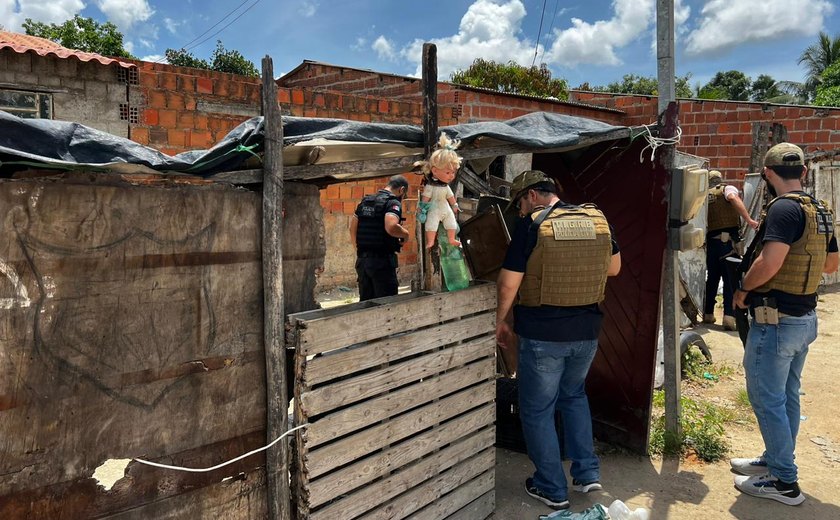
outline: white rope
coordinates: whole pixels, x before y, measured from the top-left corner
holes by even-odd
[[[190,468],[161,464],[136,458],[132,460],[140,463],[164,469],[196,473],[213,471],[220,468],[238,461],[252,455],[270,448],[286,436],[291,433],[297,430],[308,426],[308,424],[302,424],[285,432],[269,444],[263,447],[259,448],[230,460],[209,468]]]
[[[656,149],[661,146],[666,145],[676,145],[680,143],[682,132],[681,127],[678,126],[674,137],[666,138],[654,137],[650,130],[650,125],[644,125],[645,131],[642,135],[649,144],[643,148],[640,153],[640,162],[644,162],[643,154],[649,147],[651,151],[650,156],[651,162],[653,162],[655,157]]]

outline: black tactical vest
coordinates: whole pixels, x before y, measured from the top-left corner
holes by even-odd
[[[400,201],[397,197],[386,191],[381,191],[375,194],[365,196],[357,207],[355,213],[358,219],[357,236],[357,252],[381,253],[386,254],[398,252],[401,246],[399,239],[386,233],[385,228],[385,214],[389,204]]]

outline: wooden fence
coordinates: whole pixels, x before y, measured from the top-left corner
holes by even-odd
[[[465,519],[486,518],[494,509],[495,371],[495,284],[481,284],[453,293],[414,293],[341,307],[289,315],[289,344],[294,347],[296,370],[294,409],[297,424],[308,423],[308,427],[299,431],[295,441],[297,467],[292,472],[293,486],[299,518],[324,519],[380,518]]]

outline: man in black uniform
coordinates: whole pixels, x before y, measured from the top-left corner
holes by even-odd
[[[375,194],[365,196],[357,207],[350,224],[351,239],[357,251],[357,258],[355,266],[358,278],[360,301],[387,296],[392,296],[398,294],[397,265],[397,255],[403,241],[409,237],[409,231],[400,224],[402,217],[401,202],[408,190],[408,181],[402,175],[396,175],[390,178],[387,185]]]
[[[754,458],[735,458],[730,460],[732,470],[742,475],[735,478],[735,487],[748,495],[774,500],[789,505],[800,505],[805,499],[798,486],[798,470],[794,454],[800,421],[800,392],[801,376],[810,345],[817,338],[817,290],[823,273],[835,273],[840,262],[832,212],[825,204],[805,193],[801,181],[806,172],[803,150],[790,143],[779,143],[766,153],[762,175],[773,198],[766,208],[766,215],[755,238],[757,247],[746,260],[750,266],[734,296],[734,304],[740,308],[749,308],[752,316],[743,362],[748,396],[754,411],[764,443],[764,454]]]

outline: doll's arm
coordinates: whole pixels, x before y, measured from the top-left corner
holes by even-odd
[[[447,201],[449,205],[454,213],[458,213],[460,210],[459,206],[454,196],[455,195],[447,197]]]

